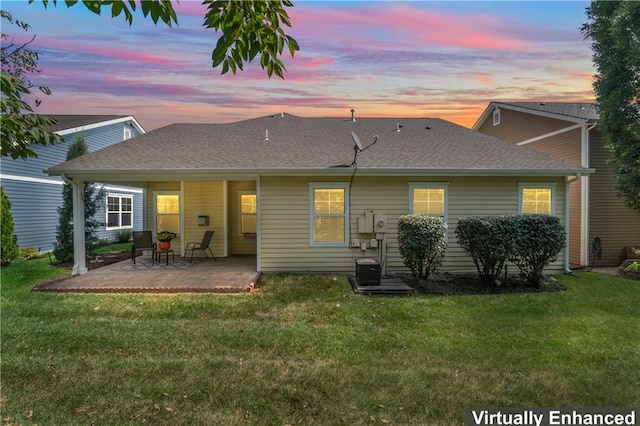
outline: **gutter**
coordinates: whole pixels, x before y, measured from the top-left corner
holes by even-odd
[[[569,266],[569,230],[570,214],[569,216],[570,204],[569,187],[571,183],[576,181],[581,178],[581,174],[579,172],[574,178],[566,180],[565,183],[564,211],[565,248],[564,265],[564,272],[567,274],[571,274],[572,272]]]
[[[72,184],[73,182],[74,181],[70,178],[64,173],[63,172],[60,176],[64,182],[68,184]]]

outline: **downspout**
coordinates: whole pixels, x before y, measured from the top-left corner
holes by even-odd
[[[65,175],[67,174],[61,174],[61,177],[64,182],[68,184],[72,184],[73,183],[72,179],[67,176]]]
[[[570,191],[569,187],[571,183],[576,181],[581,178],[581,174],[579,172],[574,178],[565,180],[565,184],[564,211],[564,215],[565,245],[564,268],[564,272],[567,274],[571,274],[572,272],[569,266],[569,234],[570,216],[569,212],[570,208]]]
[[[589,250],[590,252],[589,237],[590,207],[590,176],[587,175],[581,179],[581,212],[580,216],[581,220],[580,229],[581,242],[580,253],[581,251],[580,259],[582,264],[589,265]],[[587,119],[583,125],[581,140],[581,167],[590,168],[590,131],[597,126],[598,122],[594,121],[591,125]]]

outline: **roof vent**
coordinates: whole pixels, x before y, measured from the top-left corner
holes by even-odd
[[[400,132],[400,130],[403,126],[399,123],[401,122],[397,122],[396,128],[396,132]]]
[[[281,112],[280,117],[283,118],[284,118],[284,112]]]
[[[352,109],[350,110],[351,114],[351,121],[354,122],[356,121],[355,116],[355,109]]]

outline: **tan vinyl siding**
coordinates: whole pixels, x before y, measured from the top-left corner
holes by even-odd
[[[501,123],[497,126],[493,126],[493,121],[490,116],[478,130],[482,133],[494,136],[515,143],[523,141],[575,125],[574,123],[501,108]],[[582,165],[582,136],[580,127],[563,133],[523,145],[526,147],[573,163],[577,165]],[[582,213],[581,199],[582,195],[582,183],[586,178],[579,180],[570,184],[570,224],[569,233],[570,265],[581,265],[582,231],[581,233]]]
[[[602,239],[603,253],[602,260],[597,264],[603,266],[618,266],[624,259],[624,246],[640,244],[640,214],[627,207],[623,199],[618,196],[615,187],[615,175],[612,167],[607,164],[608,152],[605,148],[600,132],[592,130],[590,141],[590,166],[597,170],[590,178],[590,223],[589,242],[598,236]]]
[[[185,244],[189,242],[200,242],[206,230],[214,230],[215,232],[212,242],[212,250],[215,256],[222,256],[224,252],[224,182],[220,181],[215,181],[211,182],[184,182],[184,227],[183,231]],[[197,220],[200,215],[205,215],[209,216],[209,226],[199,226]],[[196,251],[193,257],[204,256],[203,251]]]
[[[231,255],[256,255],[256,235],[242,235],[240,227],[240,216],[239,193],[246,191],[256,191],[256,181],[233,181],[228,183],[228,204],[229,208],[228,221],[228,227],[230,250]]]
[[[511,142],[516,143],[549,133],[571,126],[573,123],[561,120],[501,108],[500,111],[501,119],[499,125],[493,127],[493,121],[490,115],[477,130],[481,133],[493,136]]]
[[[528,148],[536,150],[576,164],[581,164],[581,129],[576,129],[548,138],[524,145]],[[570,183],[570,228],[569,232],[570,260],[570,264],[575,265],[581,265],[581,223],[582,219],[581,208],[581,199],[582,195],[581,184],[581,180]],[[571,123],[566,123],[568,127]]]
[[[384,243],[387,247],[387,258],[383,260],[388,263],[390,272],[406,272],[397,244],[397,224],[399,216],[409,212],[409,182],[448,183],[448,248],[444,269],[451,272],[466,272],[475,271],[475,266],[457,245],[455,235],[455,228],[460,217],[483,215],[516,214],[518,210],[518,182],[556,182],[556,213],[562,220],[564,213],[564,188],[563,179],[537,179],[529,177],[515,178],[454,178],[438,179],[402,178],[361,178],[356,176],[351,191],[350,218],[350,238],[370,239],[373,235],[368,234],[362,235],[358,233],[358,217],[364,215],[365,210],[374,210],[375,214],[386,214],[388,231],[385,235]],[[378,250],[370,249],[363,253],[360,249],[345,247],[311,247],[309,240],[309,182],[328,181],[324,179],[294,177],[282,178],[269,177],[261,179],[261,270],[265,272],[286,271],[313,272],[353,272],[355,259],[362,257],[379,258]],[[549,270],[559,272],[563,265],[563,253]]]

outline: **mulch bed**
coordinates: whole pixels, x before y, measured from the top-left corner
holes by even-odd
[[[95,259],[87,259],[87,268],[90,270],[120,262],[126,260],[131,260],[131,251],[126,250],[124,251],[118,251],[102,253],[97,255]],[[54,264],[54,266],[61,267],[71,270],[73,267],[74,261],[70,261],[68,262],[62,262]]]
[[[417,294],[438,295],[458,295],[491,294],[530,293],[553,292],[559,292],[567,290],[565,286],[552,277],[547,278],[543,285],[536,287],[528,285],[517,278],[511,277],[505,280],[499,281],[498,285],[488,286],[483,285],[475,274],[457,274],[441,273],[431,280],[416,282],[411,275],[399,275],[407,284],[416,289]]]

